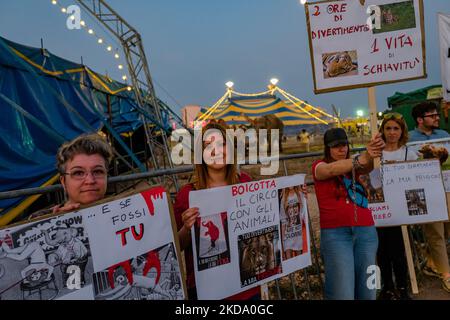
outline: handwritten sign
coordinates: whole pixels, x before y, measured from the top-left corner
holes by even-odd
[[[0,277],[0,295],[2,299],[19,299],[23,298],[104,300],[123,299],[179,300],[185,298],[185,289],[180,270],[179,258],[167,195],[163,187],[156,187],[137,194],[96,205],[76,212],[19,225],[12,228],[0,230],[0,265],[6,269],[7,277]],[[38,295],[40,287],[45,294]]]
[[[292,176],[251,182],[230,186],[190,192],[190,207],[199,207],[200,215],[195,224],[192,238],[197,291],[199,299],[222,299],[283,276],[303,268],[311,264],[308,223],[306,202],[300,188],[304,181],[304,175]]]
[[[373,203],[368,206],[372,212],[377,227],[384,226],[406,225],[448,220],[448,216],[445,191],[443,184],[439,160],[420,160],[416,161],[401,162],[382,165],[384,198],[385,202],[377,203]]]
[[[352,0],[326,1],[309,3],[305,5],[314,81],[314,93],[320,93],[371,86],[426,77],[425,60],[425,44],[422,36],[423,24],[422,0],[366,0],[363,6],[360,1]]]

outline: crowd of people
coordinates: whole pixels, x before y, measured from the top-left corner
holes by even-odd
[[[320,216],[320,248],[325,270],[324,299],[358,299],[373,300],[377,298],[377,289],[367,286],[368,267],[376,264],[380,267],[383,286],[378,299],[410,299],[404,246],[400,227],[376,228],[371,212],[368,208],[366,195],[359,181],[362,175],[370,173],[374,167],[374,159],[380,158],[384,161],[401,161],[418,159],[417,154],[405,146],[408,141],[428,140],[450,136],[447,132],[439,129],[439,110],[433,103],[422,103],[414,107],[412,114],[417,125],[415,129],[409,132],[403,116],[397,113],[389,113],[384,115],[379,131],[367,144],[364,152],[351,157],[348,136],[343,128],[331,128],[324,133],[324,157],[312,163],[312,172]],[[104,198],[106,193],[109,164],[112,158],[112,149],[105,139],[97,134],[87,134],[62,145],[57,154],[57,165],[66,198],[65,202],[45,211],[38,212],[31,217],[49,213],[59,213],[69,212]],[[212,143],[223,146],[221,154],[210,154],[216,160],[202,159],[201,163],[195,165],[193,179],[179,190],[174,201],[174,211],[180,245],[185,254],[188,299],[197,299],[192,248],[190,232],[199,214],[198,208],[189,206],[189,195],[190,191],[213,188],[251,181],[251,177],[239,169],[236,163],[227,164],[224,160],[230,147],[226,143],[226,129],[223,124],[211,122],[202,129],[207,136],[209,128],[221,132],[222,139],[203,139],[199,141],[202,151]],[[441,279],[443,288],[450,293],[450,270],[446,246],[450,230],[448,221],[422,225],[430,250],[424,273]],[[229,299],[260,299],[260,288],[256,287],[233,296]],[[300,142],[309,146],[306,130]],[[298,192],[294,190],[286,199],[294,199]],[[301,190],[306,196],[306,185]],[[294,251],[290,249],[289,254],[294,255]]]

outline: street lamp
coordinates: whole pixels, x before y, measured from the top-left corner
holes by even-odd
[[[271,84],[275,86],[278,84],[279,80],[280,79],[274,78],[273,77],[270,81]]]
[[[307,1],[308,0],[300,0],[300,3],[303,5],[305,5]]]
[[[357,109],[356,114],[358,117],[363,117],[364,113],[363,114],[363,110],[358,110]]]
[[[229,81],[225,84],[228,89],[232,89],[234,85],[235,84],[231,81]]]

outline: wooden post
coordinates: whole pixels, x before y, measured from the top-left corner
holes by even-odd
[[[376,93],[375,87],[369,87],[368,90],[368,97],[369,111],[369,115],[371,130],[371,136],[373,137],[378,133],[377,122],[378,118],[377,117]],[[379,168],[380,166],[380,159],[378,158],[374,160],[374,168]]]
[[[404,243],[406,257],[408,269],[410,277],[412,293],[414,294],[418,294],[419,293],[414,265],[413,259],[412,257],[411,246],[408,233],[407,226],[401,226],[403,239]]]

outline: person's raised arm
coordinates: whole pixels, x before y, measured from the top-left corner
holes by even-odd
[[[373,170],[373,159],[382,155],[382,151],[384,148],[385,144],[381,137],[381,133],[374,136],[367,145],[367,151],[363,152],[357,159],[356,168],[357,172],[361,174],[366,174]],[[351,172],[353,165],[353,159],[351,158],[349,159],[345,159],[339,160],[329,163],[319,163],[316,167],[315,175],[317,180],[326,180],[338,176]]]

